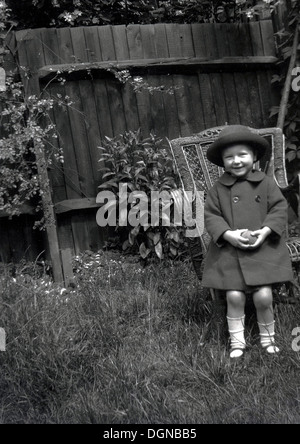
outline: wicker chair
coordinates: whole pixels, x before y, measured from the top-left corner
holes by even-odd
[[[208,147],[218,136],[223,126],[208,129],[197,134],[185,137],[169,140],[171,150],[181,181],[183,189],[187,191],[202,191],[206,192],[223,172],[223,169],[210,163],[206,157],[206,152]],[[283,193],[288,192],[291,188],[287,181],[285,165],[285,142],[283,133],[280,128],[275,128],[257,129],[249,128],[251,131],[264,137],[269,141],[270,146],[269,150],[260,161],[256,163],[255,167],[268,175],[273,176]],[[284,285],[277,295],[282,300],[288,302],[294,302],[299,295],[299,275],[300,253],[300,238],[296,237],[288,237],[288,226],[287,229],[287,246],[289,250],[295,276],[294,283]],[[194,238],[189,238],[190,252],[195,271],[201,281],[202,275],[203,262],[210,238],[207,232],[204,229],[204,233]],[[218,301],[220,294],[211,290],[211,297]]]

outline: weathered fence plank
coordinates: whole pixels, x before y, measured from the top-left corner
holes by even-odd
[[[149,95],[149,99],[150,109],[152,109],[152,131],[157,134],[162,134],[166,126],[164,107],[162,93],[155,91]],[[156,50],[155,44],[156,38],[155,31],[155,27],[151,25],[140,26],[141,41],[143,49],[143,57],[146,59],[156,59],[159,55]],[[164,84],[161,82],[161,76],[157,75],[153,76],[153,75],[148,74],[143,76],[145,80],[149,85],[155,87],[159,87]]]
[[[224,86],[222,81],[222,77],[220,73],[211,73],[208,77],[207,82],[211,81],[210,82],[212,94],[212,98],[214,106],[216,118],[216,125],[224,125],[228,122],[228,118],[226,106],[225,93]],[[205,45],[206,50],[206,54],[214,60],[220,56],[217,43],[216,33],[214,27],[214,32],[210,32],[209,26],[205,26],[203,29],[203,34]]]
[[[210,76],[208,73],[198,72],[198,77],[200,96],[202,107],[203,113],[202,111],[203,118],[202,127],[200,130],[211,127],[215,126],[217,122],[215,104],[213,98]],[[207,25],[200,27],[193,25],[192,28],[194,45],[195,49],[195,54],[197,58],[204,57],[208,57],[207,53],[206,40],[205,36],[206,34]]]
[[[139,119],[137,104],[137,98],[135,94],[132,94],[132,87],[129,83],[121,85],[118,89],[121,90],[121,96],[123,103],[123,109],[124,109],[126,129],[133,130],[137,130],[141,125]],[[129,60],[130,57],[128,44],[127,39],[126,27],[123,25],[112,27],[112,32],[114,40],[115,56],[117,61],[122,60]],[[113,84],[116,86],[116,83]]]
[[[157,73],[160,84],[165,87],[165,91],[170,91],[161,94],[162,96],[165,122],[166,126],[167,136],[170,140],[171,139],[180,133],[180,128],[177,110],[176,98],[174,93],[174,89],[175,83],[173,77],[170,73],[163,75],[159,75],[159,72]],[[169,53],[167,37],[165,24],[156,24],[155,27],[155,42],[156,52],[158,56],[166,59],[170,57]]]
[[[115,49],[113,36],[112,31],[112,26],[107,25],[109,26],[98,27],[98,34],[99,40],[102,56],[102,60],[105,61],[115,60]]]
[[[139,118],[140,125],[145,135],[149,134],[153,129],[152,114],[149,93],[147,90],[142,90],[136,94],[137,106]],[[139,59],[139,60],[143,59],[143,51],[141,34],[139,25],[129,25],[127,28],[127,39],[129,51],[130,59],[134,60]]]
[[[233,72],[226,72],[222,71],[221,77],[225,102],[225,123],[231,124],[232,123],[240,122],[238,103],[238,100],[234,80],[234,76]],[[223,54],[230,54],[230,48],[228,38],[228,32],[226,27],[221,24],[217,24],[215,28],[215,32],[217,49],[219,56]]]

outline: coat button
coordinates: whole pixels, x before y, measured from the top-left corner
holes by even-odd
[[[239,201],[239,197],[238,196],[234,196],[233,199],[233,203],[237,203]]]
[[[255,200],[256,202],[260,202],[261,201],[261,197],[262,196],[259,195],[255,196]]]

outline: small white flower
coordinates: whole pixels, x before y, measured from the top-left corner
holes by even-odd
[[[71,14],[69,13],[65,13],[63,17],[65,20],[66,21],[70,23],[73,21],[73,18]]]
[[[135,76],[133,79],[133,81],[139,83],[143,82],[143,78],[139,76]]]

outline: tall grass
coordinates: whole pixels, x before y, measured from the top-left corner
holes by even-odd
[[[244,360],[231,363],[228,358],[227,339],[221,325],[210,328],[204,339],[205,327],[212,316],[212,304],[201,287],[188,261],[150,265],[144,268],[137,262],[112,253],[100,253],[96,255],[86,255],[76,261],[77,276],[75,289],[65,290],[54,284],[46,274],[35,275],[34,269],[19,269],[13,278],[4,268],[0,279],[1,327],[5,328],[7,336],[6,351],[0,352],[0,423],[44,423],[147,424],[300,423],[299,388],[300,353],[292,350],[292,330],[300,324],[300,304],[292,305],[276,304],[277,341],[282,351],[277,357],[265,356],[259,348],[254,315],[248,318],[247,329],[248,350]]]

